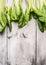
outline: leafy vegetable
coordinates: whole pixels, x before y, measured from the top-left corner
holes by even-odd
[[[25,13],[25,18],[27,22],[30,20],[31,16],[32,9],[32,5],[33,3],[34,5],[33,0],[26,0],[27,7]]]
[[[19,18],[21,15],[22,11],[21,6],[22,0],[12,0],[12,4],[11,13],[11,20],[19,20]]]
[[[6,26],[7,21],[6,18],[5,6],[5,0],[0,0],[0,32],[2,32]]]
[[[22,0],[12,0],[11,15],[10,15],[11,21],[18,21],[18,27],[22,27],[22,24],[21,23],[22,23],[24,17],[23,17],[23,11],[22,11]],[[21,24],[21,25],[20,24]]]
[[[46,27],[45,23],[46,25],[46,0],[36,0],[36,6],[34,7],[33,8],[35,14],[38,21],[39,21],[38,23],[39,29],[42,31],[40,32],[44,32],[44,31]]]
[[[46,29],[46,0],[36,0],[36,3],[34,3],[34,0],[25,0],[26,2],[26,7],[27,5],[25,12],[23,12],[22,4],[22,0],[11,0],[12,2],[12,3],[11,7],[7,6],[6,4],[6,0],[0,0],[0,32],[1,32],[5,29],[6,25],[8,26],[10,31],[12,30],[12,21],[17,21],[18,23],[18,27],[20,28],[24,26],[28,23],[28,20],[29,22],[32,18],[33,17],[37,20],[38,26],[41,32],[44,32]]]
[[[11,18],[11,8],[7,6],[5,12],[6,10],[6,14],[7,22],[7,27],[8,25],[10,32],[12,29]]]
[[[23,12],[21,17],[20,18],[18,26],[21,27],[25,26],[32,17],[31,14],[33,10],[32,11],[32,6],[33,8],[34,4],[33,0],[26,0],[26,4],[27,6],[25,12]]]

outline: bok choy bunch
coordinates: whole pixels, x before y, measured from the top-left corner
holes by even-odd
[[[34,0],[26,0],[27,7],[25,13],[25,18],[27,22],[32,18],[33,7],[35,6]]]
[[[22,6],[22,0],[12,0],[12,6],[10,12],[11,12],[10,19],[11,17],[11,21],[17,21],[18,22],[18,26],[21,27],[23,25],[20,23],[23,21],[21,15],[22,16],[23,15]],[[20,26],[20,24],[21,24],[21,25]],[[22,21],[21,21],[21,20],[22,20]]]
[[[26,4],[26,9],[24,13],[22,6],[24,6],[22,4],[23,0],[11,0],[12,4],[11,6],[7,6],[6,1],[7,0],[0,0],[0,32],[1,32],[5,29],[6,25],[8,26],[10,31],[12,30],[12,21],[15,21],[16,22],[17,20],[18,24],[19,29],[20,28],[24,26],[28,23],[28,20],[29,22],[32,18],[33,17],[37,20],[38,26],[41,32],[44,32],[46,29],[46,0],[25,0]],[[11,3],[10,2],[10,4],[11,4]]]
[[[41,31],[41,32],[45,32],[44,31],[46,28],[46,0],[36,0],[36,4],[35,7],[33,7],[34,12],[37,20],[38,20],[38,24],[39,28]]]
[[[10,32],[12,29],[12,23],[11,25],[12,21],[19,21],[20,18],[22,14],[22,7],[21,3],[22,5],[22,0],[11,0],[12,4],[10,7],[6,5],[6,13],[7,11],[6,15],[7,19],[7,24],[9,28]]]
[[[22,0],[12,0],[12,4],[11,11],[11,18],[12,22],[13,20],[17,21],[16,20],[18,21],[22,13],[22,7],[21,9],[22,4],[21,6],[22,2]]]
[[[32,14],[31,14],[33,11],[32,7],[34,7],[34,5],[35,5],[33,0],[25,0],[26,4],[26,8],[25,12],[23,12],[22,16],[20,18],[18,26],[21,27],[25,26],[32,17]]]

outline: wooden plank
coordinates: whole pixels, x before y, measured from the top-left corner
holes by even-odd
[[[0,65],[6,65],[7,63],[7,49],[6,47],[7,43],[6,45],[7,40],[6,36],[7,37],[6,33],[6,29],[3,33],[0,33]]]
[[[40,31],[37,27],[37,64],[40,65],[46,65],[46,30],[44,33],[40,32]]]
[[[35,20],[33,18],[32,21],[31,21],[24,27],[20,29],[19,29],[17,25],[19,25],[17,23],[13,23],[12,26],[12,32],[9,32],[9,29],[8,32],[8,64],[13,65],[34,65],[35,64],[34,60],[35,62],[34,58],[35,60],[35,42],[36,44],[35,39],[36,41],[35,37],[36,33],[36,29],[34,28],[36,28],[35,24]],[[24,3],[21,4],[24,5],[23,8],[27,8],[26,7],[24,4]],[[23,11],[25,11],[24,9]],[[23,1],[24,1],[25,0],[23,0]]]
[[[6,26],[6,29],[1,33],[0,34],[0,65],[9,65],[7,64],[8,60],[8,57],[7,52],[8,54],[8,50],[7,46],[8,46],[7,36],[8,32],[7,34],[8,31]],[[7,0],[6,0],[6,4],[7,2]]]
[[[35,52],[35,37],[36,33],[34,32],[36,32],[35,28],[36,30],[35,21],[33,18],[26,26],[20,29],[19,29],[17,25],[19,24],[13,22],[12,25],[12,32],[9,32],[8,30],[8,58],[9,64],[14,65],[32,65],[32,62],[34,65]]]

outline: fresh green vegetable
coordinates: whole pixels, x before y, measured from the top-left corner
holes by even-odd
[[[33,9],[32,11],[32,6],[33,8],[34,4],[33,0],[25,0],[26,2],[27,7],[26,8],[25,12],[23,12],[21,17],[20,18],[18,26],[21,27],[25,26],[32,17],[31,12],[32,14]]]
[[[10,7],[6,5],[6,0],[0,0],[0,32],[1,32],[5,29],[6,25],[8,26],[10,31],[12,30],[12,21],[17,21],[18,23],[18,27],[20,28],[24,26],[28,23],[28,20],[29,22],[32,18],[33,17],[37,20],[38,26],[41,32],[44,32],[46,29],[46,0],[36,0],[36,3],[34,3],[34,0],[25,0],[26,2],[26,7],[27,5],[25,12],[23,12],[22,4],[22,0],[11,0],[12,2],[12,6]]]
[[[22,7],[21,2],[22,4],[22,0],[12,0],[12,4],[11,13],[11,20],[16,20],[14,21],[19,20],[20,17],[22,12],[21,5]]]
[[[26,23],[25,16],[22,12],[22,14],[20,18],[18,24],[19,29],[20,28],[26,25],[25,21]]]
[[[7,6],[5,10],[6,12],[7,23],[7,27],[8,25],[10,32],[12,29],[11,18],[11,7],[9,7]]]
[[[33,6],[33,10],[35,14],[34,16],[36,15],[37,21],[38,19],[38,23],[39,29],[42,31],[40,32],[44,32],[44,31],[46,27],[45,23],[46,25],[46,0],[36,0],[36,4],[34,8]],[[34,18],[35,18],[36,17],[34,17]]]
[[[23,20],[23,11],[22,11],[22,0],[12,0],[12,6],[10,11],[11,11],[11,15],[10,15],[11,21],[18,21],[18,27],[22,27],[22,24],[21,24]],[[21,25],[20,25],[21,24]]]
[[[33,0],[26,0],[27,7],[25,13],[25,18],[27,22],[31,19],[31,15],[32,9],[32,5],[33,3],[34,5]]]
[[[5,6],[5,0],[0,0],[0,32],[2,32],[6,26],[7,21],[6,17]]]

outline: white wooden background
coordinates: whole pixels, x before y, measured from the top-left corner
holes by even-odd
[[[43,33],[41,33],[38,27],[35,19],[32,19],[26,26],[20,29],[19,29],[17,25],[19,24],[13,22],[12,25],[12,30],[10,33],[8,28],[6,28],[4,32],[0,34],[0,65],[46,65],[46,31]]]

